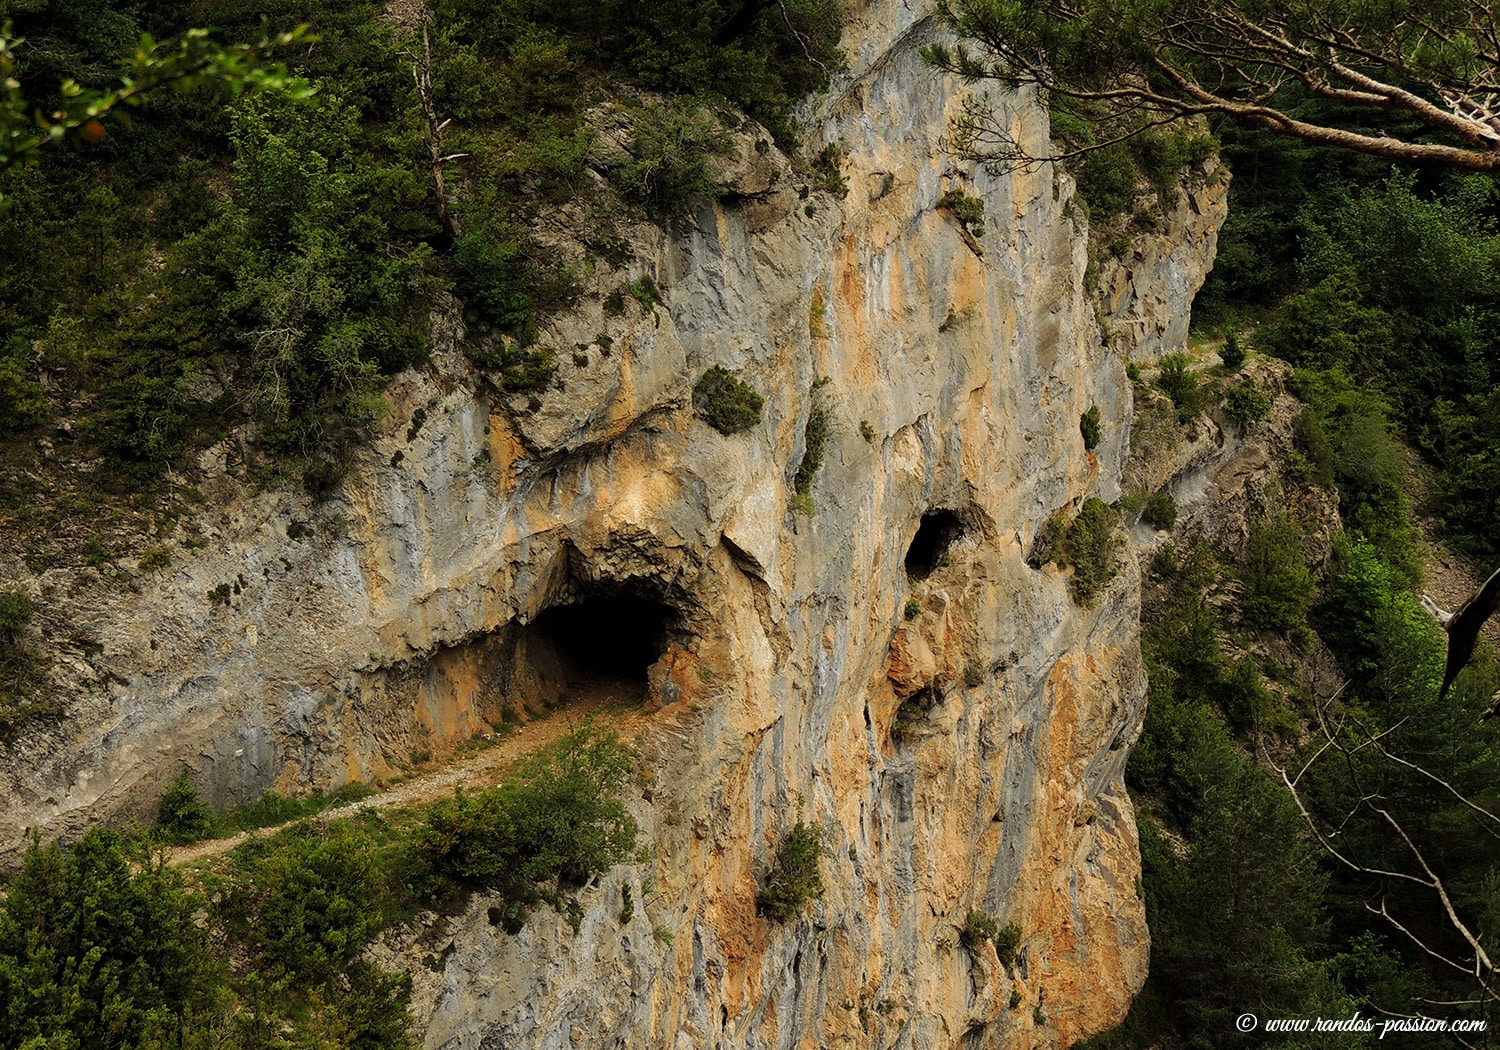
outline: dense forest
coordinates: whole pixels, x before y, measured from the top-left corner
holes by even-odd
[[[307,24],[312,35],[279,58],[318,89],[310,98],[161,91],[95,141],[67,141],[0,177],[0,521],[23,534],[76,533],[79,561],[111,557],[93,535],[101,514],[139,517],[142,550],[160,517],[187,513],[202,495],[173,489],[168,470],[236,429],[248,429],[246,479],[323,493],[338,482],[380,406],[383,381],[428,353],[432,302],[450,295],[486,341],[476,361],[505,390],[546,381],[549,359],[535,344],[538,319],[571,303],[577,275],[534,235],[537,214],[571,202],[600,261],[620,256],[619,216],[590,194],[590,107],[614,95],[630,115],[633,158],[601,172],[627,206],[665,221],[688,200],[717,193],[706,166],[738,109],[795,150],[794,103],[838,68],[839,8],[830,0],[761,4],[436,0],[406,20],[364,0],[189,1],[0,0],[0,20],[18,38],[17,78],[39,102],[68,77],[89,88],[113,83],[143,32],[164,40],[200,24],[233,41]],[[1224,345],[1223,374],[1241,367],[1241,347],[1294,365],[1292,389],[1306,403],[1280,497],[1239,551],[1164,546],[1146,570],[1143,644],[1151,682],[1146,725],[1127,772],[1139,813],[1152,973],[1127,1022],[1091,1047],[1375,1044],[1375,1034],[1238,1035],[1236,1017],[1424,1016],[1500,1020],[1492,972],[1475,955],[1500,934],[1500,721],[1480,719],[1500,685],[1500,661],[1486,648],[1442,700],[1444,634],[1421,605],[1425,516],[1442,542],[1485,572],[1500,565],[1500,205],[1494,175],[1415,168],[1223,124],[1211,126],[1234,181],[1216,267],[1195,308],[1200,339]],[[540,904],[572,915],[571,891],[632,849],[634,829],[614,798],[628,767],[617,744],[583,734],[541,759],[504,792],[449,801],[420,814],[299,826],[246,847],[220,867],[180,872],[151,851],[258,819],[207,812],[184,782],[166,797],[155,829],[91,832],[69,849],[34,842],[0,907],[0,1047],[407,1047],[403,982],[364,957],[369,940],[419,907],[450,908],[476,885],[502,891],[491,921],[512,931]],[[1210,140],[1199,130],[1083,154],[1071,166],[1098,229],[1149,225],[1131,206],[1141,186],[1161,192]],[[18,640],[31,612],[21,594],[0,592],[0,741],[25,720],[56,715],[31,692],[40,670]],[[1327,558],[1304,557],[1305,494],[1334,487],[1343,524]],[[1345,685],[1333,696],[1314,690],[1310,668],[1327,656]],[[1056,134],[1087,137],[1089,112],[1056,108]],[[809,176],[837,181],[836,156],[801,158]],[[262,800],[264,824],[302,814],[275,797]],[[1454,1045],[1446,1036],[1401,1035],[1407,1046]]]
[[[1500,922],[1500,728],[1482,719],[1500,686],[1500,662],[1485,648],[1446,698],[1439,698],[1446,638],[1421,603],[1424,558],[1447,557],[1416,526],[1421,514],[1447,549],[1466,553],[1482,575],[1500,565],[1500,348],[1495,335],[1500,249],[1494,176],[1408,168],[1224,124],[1215,128],[1235,180],[1215,267],[1194,308],[1198,338],[1221,345],[1222,372],[1240,368],[1246,346],[1296,365],[1289,386],[1308,405],[1295,425],[1295,447],[1278,469],[1284,487],[1239,552],[1163,546],[1146,571],[1143,643],[1150,683],[1146,724],[1126,774],[1139,811],[1145,890],[1153,939],[1151,977],[1125,1025],[1089,1046],[1374,1045],[1381,1033],[1240,1034],[1236,1017],[1431,1017],[1496,1019],[1493,976],[1444,909],[1440,888],[1467,931],[1489,945]],[[1334,486],[1343,527],[1326,558],[1304,557],[1303,531],[1319,529],[1310,492]],[[1457,1036],[1405,1033],[1413,1045],[1493,1045],[1494,1033]],[[1334,660],[1342,688],[1321,693],[1312,685],[1319,660]],[[1296,786],[1321,843],[1281,779],[1305,769]]]

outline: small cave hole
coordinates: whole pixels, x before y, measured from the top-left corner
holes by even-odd
[[[897,710],[891,729],[891,737],[894,744],[903,746],[917,739],[921,725],[933,708],[942,703],[944,698],[940,689],[935,684],[929,684],[902,700]]]
[[[674,609],[652,597],[632,592],[614,591],[582,595],[578,600],[545,608],[531,623],[520,628],[514,652],[513,683],[524,697],[550,706],[607,694],[623,699],[645,700],[648,684],[648,669],[664,655],[678,616]]]
[[[924,514],[916,534],[906,554],[905,567],[908,576],[915,579],[923,579],[946,563],[951,545],[964,534],[964,523],[954,511],[946,509],[936,509]]]

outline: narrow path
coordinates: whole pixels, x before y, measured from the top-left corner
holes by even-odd
[[[482,790],[499,784],[512,764],[562,738],[587,717],[593,717],[598,727],[612,729],[628,740],[646,726],[649,714],[642,706],[639,689],[620,683],[600,683],[588,689],[582,696],[539,718],[528,721],[477,754],[457,757],[449,764],[354,802],[281,824],[167,849],[167,864],[181,865],[217,857],[254,838],[266,837],[303,820],[331,821],[369,809],[388,809],[413,807],[451,795],[456,785]]]

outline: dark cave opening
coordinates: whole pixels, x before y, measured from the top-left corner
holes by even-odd
[[[670,624],[677,616],[670,607],[654,598],[627,592],[586,595],[580,601],[548,607],[526,629],[533,644],[526,647],[538,655],[545,653],[557,676],[567,685],[603,679],[646,683],[648,668],[662,656],[667,646]]]
[[[955,512],[947,509],[936,509],[924,514],[916,534],[906,554],[905,566],[908,577],[919,579],[927,577],[945,562],[950,546],[965,533],[963,522]]]

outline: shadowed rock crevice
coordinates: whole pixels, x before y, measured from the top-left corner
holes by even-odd
[[[963,536],[966,530],[963,521],[957,513],[948,509],[934,509],[924,514],[916,534],[908,549],[905,560],[905,568],[908,576],[915,579],[925,578],[943,565],[954,542]]]

